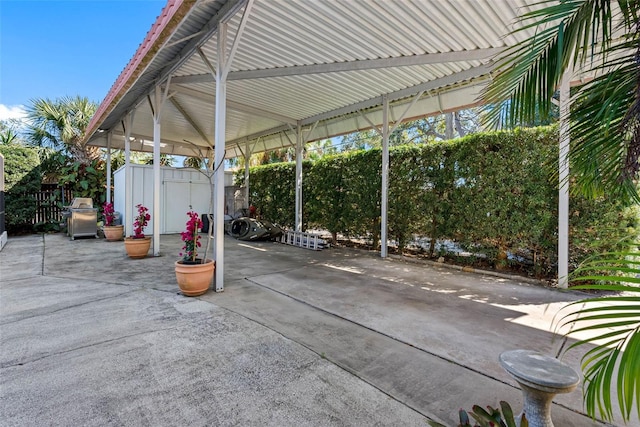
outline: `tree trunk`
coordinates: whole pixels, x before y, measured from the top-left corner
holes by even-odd
[[[450,140],[448,139],[453,139],[454,134],[453,123],[453,113],[446,113],[445,116],[445,139]]]
[[[373,222],[372,239],[372,246],[373,250],[377,250],[380,243],[380,218],[376,218]]]
[[[466,131],[463,127],[460,119],[460,115],[459,112],[455,112],[454,115],[454,119],[455,127],[460,137],[464,137],[465,136],[467,132]]]
[[[430,240],[429,251],[429,256],[431,259],[434,255],[436,239],[436,234],[437,222],[435,214],[432,218],[432,223]]]
[[[67,147],[70,154],[73,158],[76,161],[87,166],[91,164],[92,161],[98,159],[100,156],[100,151],[99,147],[88,146],[79,144],[72,144]]]

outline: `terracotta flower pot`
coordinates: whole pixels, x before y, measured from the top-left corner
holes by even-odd
[[[186,296],[196,296],[201,295],[207,292],[211,283],[215,269],[215,262],[208,258],[204,264],[185,264],[182,260],[175,262],[175,270],[177,282],[182,293]]]
[[[129,257],[135,259],[145,258],[147,255],[150,247],[151,241],[151,236],[141,238],[137,238],[129,237],[125,238],[125,249]]]
[[[113,226],[103,226],[103,232],[107,241],[117,241],[122,240],[124,233],[124,225],[117,225]]]

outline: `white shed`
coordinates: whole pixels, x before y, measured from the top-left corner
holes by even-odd
[[[191,168],[161,167],[160,211],[161,215],[160,233],[165,234],[178,233],[184,230],[188,218],[186,214],[190,209],[200,214],[208,212],[213,190],[213,186],[206,174]],[[152,217],[146,229],[146,234],[152,234],[154,217],[152,210],[153,206],[153,166],[132,164],[131,168],[132,182],[132,202],[133,212],[129,213],[125,212],[125,168],[121,167],[114,174],[114,210],[122,214],[122,223],[126,224],[134,218],[137,212],[135,206],[141,204],[149,208]],[[234,185],[232,172],[225,172],[225,187]]]

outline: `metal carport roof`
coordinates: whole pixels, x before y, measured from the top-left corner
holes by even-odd
[[[404,119],[460,109],[477,103],[480,90],[489,81],[493,67],[492,58],[503,49],[532,34],[533,29],[511,35],[516,17],[530,10],[537,1],[518,0],[169,0],[144,40],[103,101],[88,128],[86,140],[90,145],[154,152],[155,159],[162,153],[215,158],[215,165],[223,165],[223,159],[291,145],[296,145],[296,227],[300,229],[302,213],[302,170],[299,158],[305,142],[374,127],[388,138],[389,128]],[[386,199],[388,168],[388,150],[383,142],[382,201],[382,242],[386,242]],[[223,217],[223,173],[215,173],[214,217]],[[222,239],[216,239],[214,256],[217,260],[216,290],[222,290],[224,271]],[[154,162],[154,213],[159,213],[159,161]],[[159,221],[154,221],[154,254],[159,255]],[[215,236],[223,236],[222,221],[215,221]],[[127,213],[132,211],[132,202],[127,194]],[[380,253],[386,257],[386,244]]]
[[[416,117],[459,109],[476,103],[479,89],[490,78],[491,58],[503,48],[517,41],[513,36],[504,37],[512,28],[516,16],[530,9],[532,1],[514,0],[254,0],[227,77],[226,158],[243,155],[247,140],[252,143],[251,152],[268,150],[295,143],[295,128],[299,123],[306,128],[305,140],[312,141],[363,129],[382,123],[382,94],[389,94],[391,120]],[[217,38],[213,37],[222,18],[238,10],[229,21],[229,46],[240,24],[245,1],[236,0],[169,0],[139,49],[111,89],[88,128],[87,139],[91,145],[107,147],[107,131],[112,131],[112,148],[124,148],[122,120],[131,111],[136,111],[131,128],[132,150],[152,151],[153,131],[152,108],[148,98],[159,84],[165,90],[168,82],[168,99],[162,113],[162,153],[198,155],[195,145],[204,153],[210,153],[214,145],[215,78],[211,71],[217,59]],[[411,104],[420,92],[420,99]]]

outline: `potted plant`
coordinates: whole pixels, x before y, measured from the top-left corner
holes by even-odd
[[[198,249],[201,245],[198,231],[202,226],[202,222],[195,211],[190,211],[186,214],[190,217],[186,224],[186,231],[181,233],[181,238],[184,243],[183,250],[180,254],[183,258],[175,263],[176,280],[182,293],[186,296],[196,296],[201,295],[207,292],[210,286],[215,268],[215,262],[210,259],[204,259],[198,258]]]
[[[124,229],[123,225],[114,225],[115,218],[115,214],[113,204],[114,203],[108,202],[103,205],[103,211],[104,221],[103,232],[107,241],[117,241],[122,240],[124,233]]]
[[[144,229],[147,225],[150,219],[150,215],[147,208],[139,203],[136,207],[138,209],[138,213],[133,224],[134,226],[134,235],[125,238],[125,248],[128,255],[131,258],[137,259],[146,257],[150,247],[152,237],[144,235]]]
[[[514,427],[517,425],[521,427],[528,427],[529,423],[524,413],[519,416],[514,416],[513,411],[508,402],[504,401],[500,401],[500,408],[494,408],[487,406],[488,411],[477,405],[473,406],[472,412],[468,412],[463,409],[459,409],[459,427],[472,427],[471,421],[474,420],[473,427],[488,426],[503,426]],[[444,425],[432,420],[426,422],[433,427],[445,427]],[[516,419],[520,420],[517,423]]]

